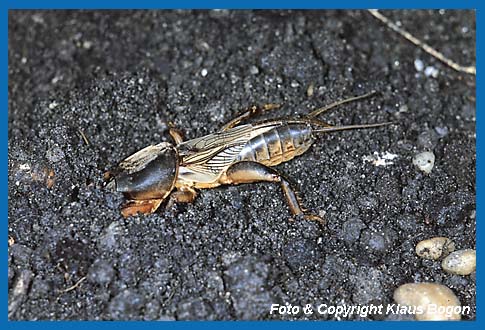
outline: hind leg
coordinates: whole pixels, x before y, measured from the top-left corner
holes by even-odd
[[[288,181],[275,170],[257,162],[244,161],[236,163],[229,168],[225,174],[221,178],[219,182],[222,184],[236,184],[262,182],[275,182],[280,183],[282,189],[286,200],[293,215],[303,215],[305,219],[317,221],[325,225],[325,221],[317,215],[308,212],[302,205],[301,199],[299,197]]]

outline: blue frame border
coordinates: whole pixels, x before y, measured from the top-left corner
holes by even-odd
[[[452,0],[402,0],[396,1],[382,0],[368,1],[349,0],[333,1],[303,0],[296,1],[256,0],[235,1],[207,0],[200,2],[193,0],[187,0],[156,3],[148,0],[126,1],[79,0],[66,2],[57,0],[40,1],[24,0],[15,1],[8,0],[0,2],[2,27],[1,42],[7,47],[0,53],[1,60],[4,65],[0,82],[2,89],[1,100],[5,107],[0,113],[4,128],[1,132],[1,137],[4,142],[4,177],[1,192],[5,218],[4,223],[6,234],[4,238],[8,237],[8,217],[7,213],[8,205],[8,150],[7,146],[8,136],[8,11],[12,9],[113,9],[193,8],[202,9],[213,8],[252,9],[275,8],[287,9],[291,8],[308,9],[312,8],[333,9],[362,9],[369,8],[390,9],[394,8],[419,9],[429,8],[460,9],[476,9],[476,22],[477,26],[476,41],[476,50],[478,55],[484,42],[481,5],[480,1]],[[6,242],[2,245],[3,267],[1,284],[4,294],[1,304],[3,313],[0,323],[2,329],[63,327],[86,328],[96,329],[115,328],[143,329],[147,328],[172,327],[179,329],[221,327],[241,328],[264,327],[283,329],[297,328],[308,329],[320,326],[339,328],[351,328],[355,326],[377,329],[381,329],[390,327],[389,322],[325,322],[325,324],[312,322],[267,321],[263,322],[251,321],[234,322],[230,321],[212,322],[170,322],[166,323],[150,322],[97,322],[93,321],[77,322],[54,322],[42,321],[36,322],[14,321],[8,321],[7,315],[8,303],[8,250]],[[438,322],[422,323],[396,322],[392,323],[392,327],[407,328],[412,325],[428,328],[439,328],[468,329],[485,327],[482,309],[477,307],[477,320],[472,322],[458,322],[448,323]],[[476,102],[477,110],[477,158],[477,170],[485,166],[484,160],[480,154],[483,148],[482,127],[485,115],[480,110],[482,102],[478,96]],[[483,193],[483,177],[478,170],[476,179],[477,191],[477,219],[484,213],[480,204]],[[478,73],[476,80],[477,96],[484,91]],[[477,221],[477,246],[482,235],[481,224]],[[481,56],[477,56],[476,68],[480,70],[482,62]],[[477,305],[481,306],[483,300],[482,295],[477,294]],[[479,259],[482,253],[481,248],[477,247]],[[480,274],[480,264],[476,275]]]
[[[360,1],[356,0],[329,1],[307,0],[294,1],[260,0],[234,0],[230,2],[222,0],[205,0],[201,1],[191,0],[183,0],[166,2],[162,1],[159,3],[153,1],[147,0],[132,1],[126,0],[115,1],[111,0],[98,1],[94,0],[76,1],[45,0],[41,2],[32,0],[6,0],[2,6],[5,9],[110,9],[181,9],[185,8],[204,9],[224,8],[233,9],[310,9],[314,8],[325,9],[367,9],[371,8],[384,9],[428,9],[432,8],[437,9],[467,9],[478,8],[480,3],[478,0],[465,0],[461,1],[453,0],[407,0],[409,1],[397,0],[392,1],[386,0],[364,0]]]

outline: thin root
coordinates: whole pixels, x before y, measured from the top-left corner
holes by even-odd
[[[75,289],[80,286],[81,283],[86,280],[87,277],[85,276],[83,277],[79,280],[72,286],[67,288],[62,291],[64,293],[71,291]]]
[[[78,128],[78,132],[81,136],[87,146],[91,145],[90,144],[89,141],[84,133],[79,129]]]
[[[385,16],[381,14],[378,10],[374,9],[368,9],[369,13],[377,19],[384,23],[387,27],[393,30],[415,45],[419,47],[429,54],[442,62],[451,68],[459,72],[462,72],[474,75],[476,75],[476,66],[462,66],[448,58],[440,52],[420,40],[398,26],[391,21]]]

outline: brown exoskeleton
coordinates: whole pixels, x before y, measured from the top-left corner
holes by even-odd
[[[318,109],[301,118],[267,120],[251,124],[238,125],[244,120],[263,111],[277,108],[277,105],[267,105],[262,108],[254,107],[232,120],[215,133],[183,142],[180,134],[172,128],[169,132],[175,141],[175,145],[165,142],[149,146],[135,153],[120,163],[118,172],[113,180],[117,191],[124,193],[128,201],[122,208],[122,213],[125,217],[139,213],[154,213],[163,201],[170,196],[168,206],[176,202],[192,202],[196,196],[196,189],[213,188],[222,185],[261,182],[276,182],[280,184],[292,215],[302,215],[307,219],[322,221],[320,217],[304,209],[300,199],[287,180],[272,167],[302,154],[314,143],[316,134],[351,129],[379,127],[390,123],[340,126],[332,126],[317,119],[316,116],[338,105],[363,98],[375,94],[371,93],[336,102],[326,107]]]

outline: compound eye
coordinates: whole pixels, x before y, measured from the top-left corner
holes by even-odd
[[[130,198],[138,200],[155,199],[163,199],[170,193],[174,186],[177,177],[178,169],[178,154],[176,150],[172,145],[165,143],[147,147],[141,150],[129,157],[120,164],[120,172],[115,178],[117,191],[122,192]]]

